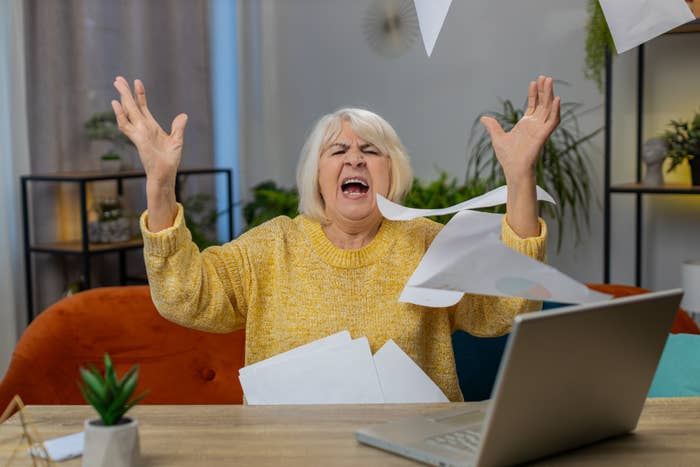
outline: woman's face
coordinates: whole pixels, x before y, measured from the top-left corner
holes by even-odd
[[[325,204],[325,215],[331,222],[342,221],[358,221],[380,216],[376,201],[376,193],[387,196],[390,187],[391,165],[389,156],[381,153],[378,148],[357,136],[348,122],[344,121],[339,136],[321,153],[318,168],[318,179],[320,192]]]

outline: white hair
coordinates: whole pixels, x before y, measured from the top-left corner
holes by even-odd
[[[336,140],[341,131],[343,122],[348,122],[355,133],[365,141],[372,144],[390,159],[391,166],[389,191],[387,198],[395,202],[401,202],[410,189],[413,181],[413,175],[409,158],[396,132],[388,122],[378,115],[368,110],[356,108],[342,108],[330,114],[325,115],[318,120],[302,148],[296,176],[299,199],[299,212],[320,223],[326,223],[325,206],[318,186],[318,166],[321,153]]]

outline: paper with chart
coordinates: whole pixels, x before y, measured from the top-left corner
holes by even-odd
[[[479,212],[470,210],[506,203],[508,188],[504,186],[449,208],[431,210],[406,208],[378,196],[379,209],[385,217],[395,220],[407,220],[422,216],[457,212],[435,238],[399,297],[399,301],[432,307],[444,307],[456,304],[465,293],[514,297],[570,303],[585,303],[606,300],[611,296],[596,292],[552,267],[512,250],[500,241],[501,226],[503,215]],[[554,202],[553,198],[542,189],[537,186],[537,200]]]
[[[239,377],[247,403],[251,405],[273,404],[322,404],[379,403],[448,402],[446,396],[409,356],[390,340],[372,356],[367,338],[363,337],[352,340],[348,331],[343,331],[257,363],[240,369]]]
[[[445,21],[452,0],[414,0],[414,4],[425,49],[429,58],[431,55],[437,39]]]
[[[695,19],[694,15],[691,11],[685,0],[600,0],[600,4],[612,35],[617,52],[622,53],[666,32]]]

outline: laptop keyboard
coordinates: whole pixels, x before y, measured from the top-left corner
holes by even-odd
[[[427,438],[425,441],[430,444],[455,449],[462,451],[476,452],[480,442],[481,437],[481,433],[472,428],[445,433]]]

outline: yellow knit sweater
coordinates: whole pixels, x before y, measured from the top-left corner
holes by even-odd
[[[174,226],[154,234],[147,230],[147,211],[141,217],[145,260],[153,301],[163,317],[181,325],[205,331],[224,333],[246,327],[246,364],[250,364],[347,328],[353,337],[366,336],[374,353],[389,339],[393,339],[432,379],[451,401],[462,401],[451,342],[452,331],[461,329],[478,336],[496,336],[509,332],[514,314],[536,310],[540,303],[520,299],[467,295],[455,306],[439,310],[396,301],[404,286],[442,225],[426,219],[400,222],[384,220],[372,243],[358,250],[340,250],[328,240],[319,224],[301,215],[294,219],[279,217],[251,230],[225,245],[208,248],[200,254],[183,222],[183,209],[179,206]],[[502,241],[511,248],[540,260],[544,259],[546,227],[542,220],[540,237],[521,239],[510,228],[504,218],[502,225]]]

